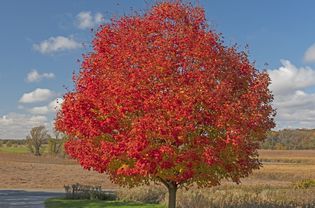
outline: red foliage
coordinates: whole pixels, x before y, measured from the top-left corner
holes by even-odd
[[[109,174],[114,182],[133,186],[151,180],[156,181],[160,180],[186,185],[196,182],[200,186],[210,186],[219,184],[221,179],[226,178],[237,182],[260,166],[257,156],[258,143],[264,139],[266,131],[274,127],[273,110],[271,106],[272,96],[268,88],[270,80],[267,73],[256,70],[245,53],[239,52],[233,47],[224,47],[218,34],[208,29],[203,9],[179,3],[164,2],[156,5],[143,15],[126,16],[100,27],[93,41],[93,51],[85,56],[80,74],[75,78],[75,90],[64,95],[64,102],[56,120],[57,129],[69,135],[70,139],[65,146],[68,154],[77,159],[84,168],[91,169]]]

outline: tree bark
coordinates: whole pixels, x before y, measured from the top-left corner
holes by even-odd
[[[176,193],[178,188],[178,184],[177,184],[174,182],[165,180],[161,178],[159,178],[160,182],[166,186],[167,188],[169,193],[169,197],[168,208],[176,208]]]
[[[177,186],[171,183],[169,183],[168,188],[167,186],[169,193],[169,199],[168,208],[176,208],[176,198]]]
[[[40,152],[40,147],[39,146],[35,146],[35,156],[40,156],[41,155]]]

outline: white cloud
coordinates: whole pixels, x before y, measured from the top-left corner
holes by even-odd
[[[314,64],[315,60],[315,44],[313,44],[313,45],[309,47],[306,51],[304,55],[304,61],[307,62],[311,63],[313,62]]]
[[[14,113],[10,113],[6,115],[0,115],[0,139],[24,139],[29,133],[32,128],[37,126],[44,125],[49,131],[51,134],[53,127],[54,121],[51,120],[53,114],[60,110],[62,102],[63,102],[63,98],[57,98],[52,100],[45,106],[34,107],[30,109],[24,109],[29,112],[24,114]]]
[[[64,98],[58,98],[49,103],[48,108],[53,112],[59,111],[61,108],[61,106],[64,100],[62,99]]]
[[[45,127],[50,128],[50,124],[48,121],[47,117],[43,116],[38,116],[22,114],[12,113],[7,114],[9,115],[4,115],[0,117],[0,139],[23,139],[28,135],[31,128],[42,125],[47,126]]]
[[[7,117],[7,115],[6,117],[5,115],[1,117],[0,120],[0,126],[7,125],[9,125],[13,123],[13,120],[12,119]]]
[[[29,113],[36,114],[48,114],[50,111],[48,107],[46,106],[42,106],[38,107],[34,107],[29,110],[31,112]]]
[[[61,109],[61,105],[63,101],[63,99],[61,98],[57,98],[50,102],[48,105],[44,106],[34,107],[30,109],[29,110],[30,113],[37,115],[42,115],[51,113],[55,113],[59,111]]]
[[[23,110],[24,108],[24,106],[23,105],[19,105],[16,107],[20,110]]]
[[[33,91],[28,93],[24,93],[22,97],[20,98],[19,102],[22,103],[32,103],[45,101],[50,99],[54,97],[55,95],[55,93],[48,89],[44,89],[38,88]]]
[[[27,76],[26,81],[29,82],[37,82],[41,81],[41,80],[46,78],[47,79],[51,79],[55,78],[55,77],[54,73],[44,73],[40,74],[37,70],[33,70],[27,74]]]
[[[273,92],[275,94],[285,94],[294,92],[295,90],[299,90],[315,85],[315,70],[314,70],[309,67],[304,67],[298,68],[292,64],[291,63],[290,61],[286,60],[281,60],[282,65],[279,69],[269,70],[268,71],[269,74],[272,82],[270,88]]]
[[[82,45],[79,43],[72,37],[56,36],[58,37],[51,37],[48,39],[43,41],[38,44],[34,44],[33,47],[35,50],[43,54],[49,54],[53,53],[67,50],[71,50],[76,49],[81,47]]]
[[[275,95],[275,106],[277,109],[277,114],[276,118],[277,124],[277,128],[315,128],[315,93],[308,93],[301,91],[297,91],[292,94],[286,97],[277,95]]]
[[[97,13],[93,16],[90,11],[81,11],[76,17],[76,24],[78,28],[83,29],[90,29],[104,22],[104,18],[102,14],[101,13]]]
[[[273,104],[277,111],[276,121],[277,125],[276,129],[289,128],[315,128],[315,93],[311,92],[311,88],[315,86],[315,70],[309,67],[302,67],[298,68],[286,60],[281,61],[283,66],[273,70],[268,70],[271,79],[271,83],[270,88],[273,92],[274,96],[274,102]]]
[[[57,98],[52,100],[45,106],[34,107],[30,109],[26,109],[23,107],[27,113],[22,114],[18,113],[10,113],[6,115],[0,115],[0,139],[24,139],[29,133],[32,128],[37,126],[44,125],[49,131],[51,134],[53,131],[53,127],[54,121],[52,120],[53,114],[60,110],[62,102],[63,102],[63,98]],[[35,91],[39,92],[40,89],[36,89]]]

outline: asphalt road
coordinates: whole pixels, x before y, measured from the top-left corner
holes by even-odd
[[[63,193],[47,192],[33,191],[13,190],[0,190],[0,208],[44,208],[44,202],[47,198],[56,197],[61,197],[65,194]]]

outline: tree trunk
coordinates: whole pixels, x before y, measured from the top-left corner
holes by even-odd
[[[35,156],[40,156],[41,155],[40,152],[40,147],[39,146],[35,146]]]
[[[176,208],[176,198],[177,186],[173,184],[169,184],[167,188],[168,188],[169,194],[169,199],[168,208]]]

